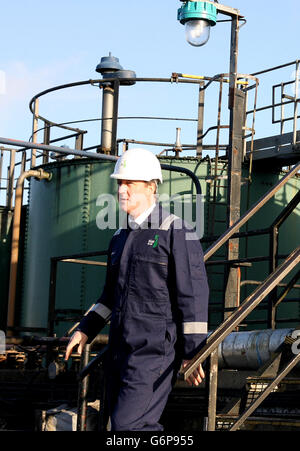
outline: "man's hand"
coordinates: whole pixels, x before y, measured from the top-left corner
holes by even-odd
[[[193,385],[198,386],[202,383],[204,378],[205,378],[205,374],[203,369],[201,365],[199,365],[189,377],[187,380],[188,384],[191,386]],[[184,360],[182,364],[182,368],[185,368],[190,362],[191,361],[185,360]]]
[[[68,360],[72,352],[73,348],[77,345],[78,345],[78,353],[81,354],[85,345],[88,340],[88,336],[82,332],[80,331],[76,331],[71,338],[68,345],[66,349],[65,360],[66,361]]]

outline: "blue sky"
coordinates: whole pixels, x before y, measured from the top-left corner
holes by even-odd
[[[118,58],[125,69],[134,70],[138,77],[168,77],[174,72],[211,76],[229,71],[230,24],[218,24],[212,31],[210,40],[205,47],[195,48],[186,43],[184,36],[184,27],[176,21],[177,11],[182,2],[175,0],[109,0],[53,0],[49,2],[34,0],[16,0],[3,3],[1,13],[0,70],[5,79],[5,89],[0,95],[0,136],[28,141],[31,134],[32,121],[28,106],[30,100],[36,93],[55,85],[99,77],[95,69],[101,58],[110,52]],[[295,60],[300,57],[299,38],[300,7],[299,0],[286,0],[283,5],[278,2],[255,0],[233,0],[224,4],[238,9],[247,18],[247,24],[241,29],[239,48],[239,73],[249,73]],[[123,88],[120,99],[120,115],[141,115],[197,118],[197,94],[194,87],[158,86],[143,85]],[[99,117],[101,113],[101,93],[96,86],[56,93],[41,100],[39,113],[55,121],[64,121]],[[147,121],[121,121],[118,137],[162,141],[175,141],[176,126],[182,127],[182,142],[187,143],[195,142],[195,123],[166,122],[161,125]],[[267,88],[261,81],[259,105],[269,104],[272,84],[293,79],[293,67],[268,78]],[[278,127],[270,128],[270,113],[265,118],[257,121],[258,135],[278,133]],[[86,146],[99,143],[100,137],[100,124],[96,122],[90,125],[89,136],[85,142]],[[209,123],[210,118],[216,119],[216,100],[212,91],[210,100],[208,96],[207,127],[215,124]]]

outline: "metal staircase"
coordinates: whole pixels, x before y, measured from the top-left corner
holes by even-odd
[[[295,418],[261,417],[250,417],[255,411],[270,394],[286,390],[286,386],[291,384],[295,385],[300,383],[300,379],[289,377],[290,373],[300,361],[300,354],[294,354],[291,350],[291,345],[297,340],[287,336],[285,340],[267,363],[254,375],[247,378],[245,386],[240,397],[231,401],[216,418],[216,430],[224,430],[235,431],[241,429],[251,429],[256,425],[281,425],[281,427],[300,427],[300,418]]]
[[[257,287],[239,307],[235,309],[209,337],[207,343],[184,370],[179,375],[184,381],[192,374],[196,367],[208,358],[209,364],[208,383],[208,416],[206,424],[206,431],[213,431],[223,429],[234,431],[241,429],[254,420],[251,416],[262,403],[280,384],[289,382],[288,376],[300,361],[300,351],[297,355],[291,351],[292,339],[288,336],[283,345],[266,365],[259,370],[255,375],[248,379],[239,399],[231,401],[217,416],[218,366],[218,347],[229,334],[234,331],[253,310],[260,305],[265,298],[281,283],[284,278],[294,270],[300,262],[300,246],[297,246],[280,266],[275,267],[265,281]],[[238,232],[240,228],[276,194],[300,169],[299,163],[289,171],[287,175],[264,196],[214,243],[205,253],[205,263],[209,260],[221,247],[229,241],[232,236]],[[299,270],[292,280],[293,285],[299,277]],[[272,304],[272,308],[279,304],[278,301]],[[299,421],[294,421],[293,425],[300,425]],[[272,311],[272,318],[276,317]],[[267,419],[272,423],[273,419]],[[286,289],[284,294],[289,293]],[[259,423],[258,418],[254,421]],[[297,205],[299,201],[297,194]]]

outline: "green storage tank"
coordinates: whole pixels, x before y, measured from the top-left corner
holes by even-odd
[[[52,173],[52,178],[50,182],[31,179],[28,205],[22,310],[19,322],[22,327],[47,329],[50,270],[50,261],[51,257],[106,250],[115,229],[100,230],[97,225],[100,213],[106,210],[103,200],[107,194],[116,196],[117,184],[110,177],[114,163],[105,161],[73,159],[45,165],[43,169]],[[102,289],[105,276],[105,267],[59,263],[58,268],[55,306],[63,315],[67,312],[80,316],[98,297]],[[201,160],[194,158],[173,158],[163,157],[160,162],[188,169],[197,175],[200,181],[203,195],[203,227],[205,236],[221,234],[226,228],[226,176],[226,163],[221,163],[217,171],[221,181],[213,191],[213,165],[209,159]],[[183,200],[188,212],[192,204],[195,218],[195,185],[187,175],[174,172],[163,171],[165,183],[158,189],[164,205],[168,207],[171,199],[171,209],[178,213]],[[300,178],[294,178],[283,191],[281,191],[250,221],[249,230],[268,227],[300,186]],[[248,192],[246,183],[242,188],[242,213],[272,187],[284,174],[277,172],[269,173],[258,171],[253,174],[253,181]],[[212,313],[209,318],[213,328],[222,321],[222,294],[224,282],[224,266],[208,267],[208,274],[211,291],[210,302]],[[296,242],[300,224],[300,212],[299,207],[284,225],[280,233],[280,253],[290,253],[291,244]],[[248,240],[248,255],[268,255],[269,251],[266,237],[254,237]],[[262,281],[268,270],[268,262],[252,267],[243,278]],[[73,324],[60,322],[56,328],[56,333],[61,336]],[[294,303],[291,315],[299,322],[299,303]],[[246,256],[245,242],[241,239],[241,258]],[[223,259],[224,249],[221,249],[214,258]],[[253,287],[246,287],[243,292],[244,297]],[[248,169],[244,168],[244,177],[248,176]],[[211,243],[203,242],[204,249]],[[218,312],[212,312],[217,308]]]

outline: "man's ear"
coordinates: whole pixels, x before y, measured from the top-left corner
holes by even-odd
[[[150,181],[152,182],[148,182],[148,186],[152,193],[152,194],[156,194],[157,192],[157,185],[155,181]]]

